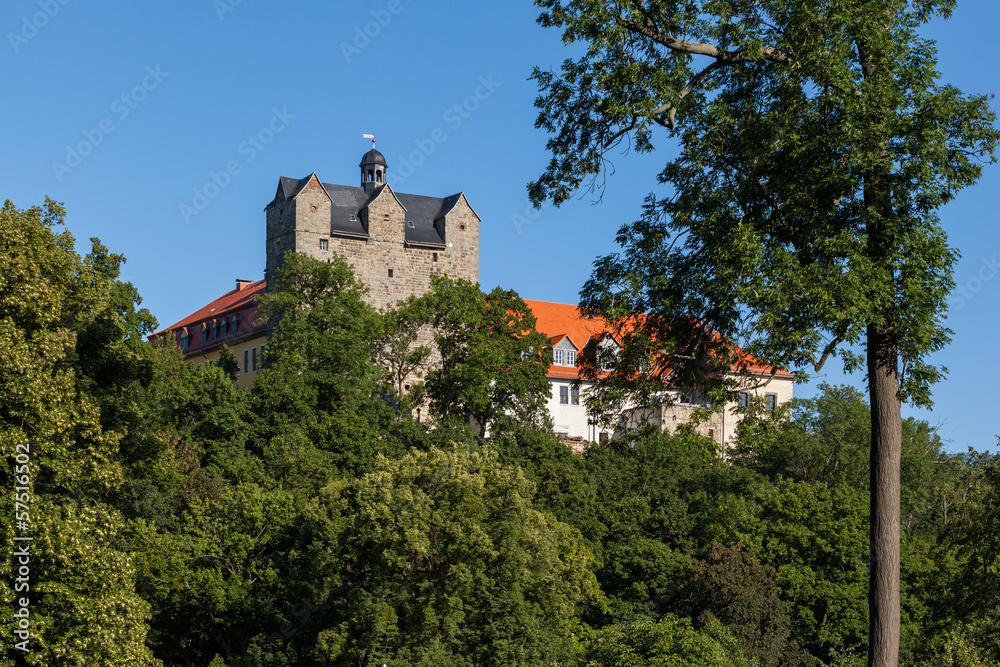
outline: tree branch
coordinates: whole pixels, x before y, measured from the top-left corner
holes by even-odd
[[[696,85],[712,72],[729,64],[720,60],[716,60],[692,78],[686,86],[679,92],[676,100],[671,102],[667,102],[652,111],[651,115],[655,117],[665,112],[668,112],[668,117],[665,125],[671,130],[675,128],[676,105],[693,90]]]
[[[841,337],[837,337],[827,345],[822,356],[819,361],[814,364],[814,372],[819,372],[825,364],[829,357],[834,351],[837,346],[845,340]]]
[[[741,50],[733,51],[727,51],[713,44],[680,40],[660,32],[649,26],[631,20],[621,19],[622,25],[631,30],[649,38],[655,42],[675,52],[685,53],[695,55],[705,55],[727,64],[746,62],[751,61],[751,54]],[[774,62],[785,63],[789,62],[790,58],[788,54],[776,48],[768,46],[762,46],[758,52],[766,59]]]

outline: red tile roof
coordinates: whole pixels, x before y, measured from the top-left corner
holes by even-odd
[[[158,336],[168,331],[175,331],[181,328],[213,319],[252,307],[254,298],[259,294],[263,294],[266,287],[265,279],[247,284],[241,288],[232,290],[211,302],[180,321],[155,333],[150,335],[150,338]]]
[[[591,337],[608,333],[611,329],[603,318],[591,318],[581,315],[577,307],[573,305],[531,300],[525,300],[537,320],[536,329],[550,338],[556,346],[564,337],[568,337],[578,351],[582,350]],[[552,365],[547,374],[550,378],[578,378],[578,369],[574,367]],[[745,370],[757,374],[770,374],[772,367],[748,356]],[[779,369],[775,375],[782,377],[795,377],[792,373]]]
[[[186,328],[189,336],[188,347],[184,350],[185,356],[190,357],[202,352],[211,351],[225,343],[232,343],[253,338],[262,335],[266,329],[266,323],[255,324],[255,298],[264,293],[266,286],[265,279],[254,282],[247,282],[223,295],[176,323],[148,336],[149,341],[163,336],[169,332],[175,332],[180,340],[180,332]],[[210,327],[214,320],[228,318],[234,315],[239,315],[240,330],[235,334],[231,333],[213,340],[201,341],[201,325],[205,324]]]

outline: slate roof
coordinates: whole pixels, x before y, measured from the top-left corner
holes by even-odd
[[[462,193],[441,198],[395,192],[390,189],[405,210],[405,241],[410,244],[445,248],[445,241],[437,222],[448,214],[462,197]],[[331,233],[368,239],[368,231],[362,223],[362,210],[389,186],[383,184],[369,196],[363,188],[319,182],[332,201],[331,212]],[[311,178],[313,174],[301,179],[280,177],[279,186],[286,200],[291,200],[304,188]]]
[[[378,151],[374,147],[363,155],[359,168],[370,164],[374,165],[387,166],[387,163],[383,154]]]

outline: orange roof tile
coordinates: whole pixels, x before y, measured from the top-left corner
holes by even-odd
[[[536,329],[550,338],[555,346],[564,337],[568,337],[578,350],[582,350],[590,338],[609,333],[610,329],[605,319],[597,317],[591,318],[582,315],[577,307],[572,305],[524,299],[537,320]],[[560,378],[579,378],[577,367],[552,365],[547,373],[547,377]],[[745,370],[755,374],[771,374],[772,367],[746,355],[747,364]],[[785,377],[795,377],[792,373],[779,369],[775,375]]]

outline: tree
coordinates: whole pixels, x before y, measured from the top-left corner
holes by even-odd
[[[483,293],[477,284],[434,277],[431,290],[423,299],[432,312],[436,346],[440,356],[440,367],[429,372],[426,388],[433,412],[444,418],[473,418],[484,435],[491,428],[506,421],[523,424],[542,425],[547,418],[546,403],[551,389],[545,375],[551,362],[550,340],[535,329],[536,320],[525,302],[514,292],[496,288],[488,294]]]
[[[25,607],[29,613],[31,653],[25,654],[8,644],[0,664],[68,664],[150,666],[158,663],[145,645],[149,607],[135,592],[132,555],[120,539],[125,523],[109,501],[122,483],[121,431],[134,420],[130,391],[143,382],[148,370],[141,355],[141,337],[156,323],[147,312],[136,309],[138,297],[131,285],[116,281],[122,257],[111,254],[94,238],[91,253],[82,259],[74,250],[74,237],[63,227],[65,212],[61,205],[48,199],[45,206],[19,210],[8,200],[0,211],[0,448],[5,460],[0,479],[5,489],[18,490],[22,523],[5,522],[0,534],[5,544],[28,545],[27,562],[19,561],[30,572],[21,591],[5,585],[0,593],[6,634],[13,637],[15,607]],[[15,517],[15,495],[4,493],[0,505],[8,517]],[[14,580],[13,559],[4,559],[0,572],[8,581]],[[14,536],[31,536],[31,541],[14,542]]]
[[[318,606],[314,662],[298,663],[313,665],[342,664],[471,665],[533,665],[574,664],[579,652],[575,631],[579,609],[602,600],[592,570],[593,562],[577,531],[532,507],[533,486],[519,471],[498,465],[496,453],[477,453],[460,448],[448,453],[435,448],[425,453],[413,452],[397,460],[380,459],[374,471],[350,482],[329,484],[308,508],[304,516],[305,546],[300,553],[316,590],[331,592]]]
[[[717,642],[692,628],[689,620],[666,614],[657,621],[638,621],[626,624],[609,626],[600,630],[592,641],[586,667],[744,667],[749,664],[738,649],[735,659]],[[722,633],[728,632],[716,621]]]
[[[326,263],[299,253],[289,252],[265,295],[258,299],[258,309],[271,325],[267,359],[254,384],[254,411],[261,416],[255,438],[258,446],[277,438],[298,442],[308,442],[335,455],[338,466],[364,468],[372,464],[376,452],[395,448],[395,444],[378,433],[381,426],[394,415],[381,396],[386,372],[375,363],[375,349],[382,334],[382,317],[364,301],[365,288],[354,276],[349,264],[339,256]]]
[[[583,307],[612,319],[646,312],[650,336],[667,347],[663,365],[682,373],[710,360],[721,370],[738,360],[706,354],[715,333],[771,364],[804,374],[840,354],[849,370],[866,368],[871,409],[870,486],[871,502],[870,665],[895,665],[899,638],[899,527],[901,400],[930,405],[930,386],[943,373],[926,359],[950,340],[942,315],[957,253],[948,245],[936,211],[981,175],[980,158],[992,159],[998,136],[987,100],[938,83],[933,44],[916,33],[933,14],[950,15],[955,2],[884,0],[861,2],[796,0],[679,2],[672,0],[540,0],[542,25],[562,28],[565,42],[585,41],[587,53],[564,64],[561,75],[535,70],[541,92],[537,125],[555,134],[547,143],[553,158],[543,175],[528,187],[532,201],[561,203],[604,170],[608,152],[627,140],[639,151],[651,151],[656,133],[678,140],[681,149],[658,176],[672,192],[647,198],[641,219],[618,232],[625,253],[600,259],[582,294]],[[699,323],[695,326],[664,327],[674,321]]]

